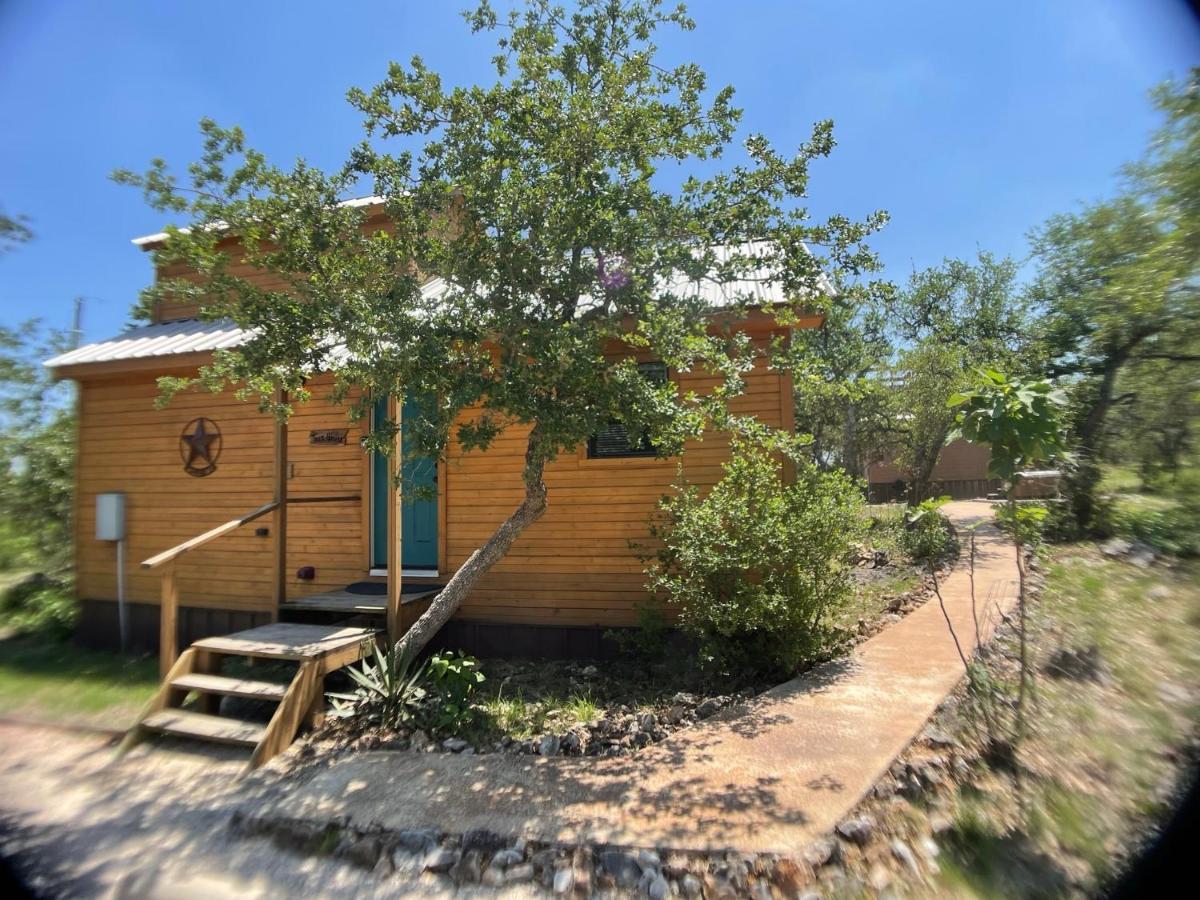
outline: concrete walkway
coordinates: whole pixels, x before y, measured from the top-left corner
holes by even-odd
[[[359,825],[379,824],[391,829],[430,827],[451,831],[485,828],[501,834],[554,842],[588,841],[640,847],[792,853],[831,829],[852,809],[924,726],[931,714],[963,677],[963,667],[936,599],[859,646],[846,660],[835,661],[627,758],[536,758],[495,755],[469,756],[375,752],[354,756],[329,768],[295,791],[256,803],[249,813],[323,822],[338,819]],[[980,528],[975,579],[978,613],[986,640],[1000,616],[1016,599],[1016,565],[1011,545],[989,524]],[[960,563],[941,586],[951,620],[968,654],[975,644],[967,567]],[[990,504],[958,501],[944,510],[960,528],[992,516]]]

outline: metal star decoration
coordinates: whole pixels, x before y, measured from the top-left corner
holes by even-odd
[[[196,477],[203,477],[215,471],[221,447],[221,439],[220,430],[212,420],[201,417],[190,421],[182,432],[180,439],[180,450],[185,472]]]

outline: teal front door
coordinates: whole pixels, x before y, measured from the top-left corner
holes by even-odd
[[[409,458],[409,444],[402,430],[402,442],[405,457],[402,468],[401,547],[401,565],[407,569],[438,569],[438,506],[435,493],[437,485],[437,464],[435,459],[423,457]],[[386,568],[388,561],[388,502],[392,486],[389,476],[388,457],[381,453],[374,453],[372,462],[372,568]],[[387,420],[387,397],[375,402],[372,423]],[[406,401],[402,410],[401,423],[417,414],[412,404]]]

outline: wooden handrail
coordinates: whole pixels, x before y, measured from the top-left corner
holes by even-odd
[[[230,520],[167,550],[143,561],[141,567],[148,570],[166,566],[162,570],[160,613],[160,670],[164,678],[178,658],[177,630],[178,588],[175,575],[175,562],[184,554],[280,508],[280,501],[273,500],[238,518]],[[336,495],[309,497],[286,497],[283,504],[352,501],[361,501],[361,495]]]
[[[233,519],[215,527],[172,548],[145,560],[141,564],[142,569],[152,569],[175,560],[180,556],[275,510],[278,506],[277,501],[271,501],[239,518]]]

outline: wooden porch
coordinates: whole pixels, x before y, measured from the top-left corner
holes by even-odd
[[[274,429],[273,498],[243,515],[223,523],[141,562],[141,568],[160,572],[160,669],[164,681],[121,744],[122,753],[154,732],[253,747],[249,767],[256,767],[287,748],[302,725],[316,726],[324,716],[324,676],[366,657],[379,639],[397,640],[435,597],[442,586],[425,577],[406,584],[401,570],[401,493],[398,487],[390,492],[387,513],[387,579],[371,579],[339,589],[293,598],[287,596],[288,508],[294,504],[363,504],[363,495],[288,496],[288,425],[277,422]],[[272,521],[272,624],[196,641],[180,655],[178,644],[179,591],[176,572],[190,552],[269,515]],[[271,658],[297,664],[289,684],[231,676],[221,670],[226,659],[239,657],[251,661]],[[278,703],[275,713],[266,725],[220,715],[222,696]],[[401,460],[400,436],[390,458],[392,479]],[[399,419],[400,407],[392,400],[390,410]],[[182,708],[191,696],[197,698],[192,707]],[[286,402],[287,394],[279,393],[277,401]]]

